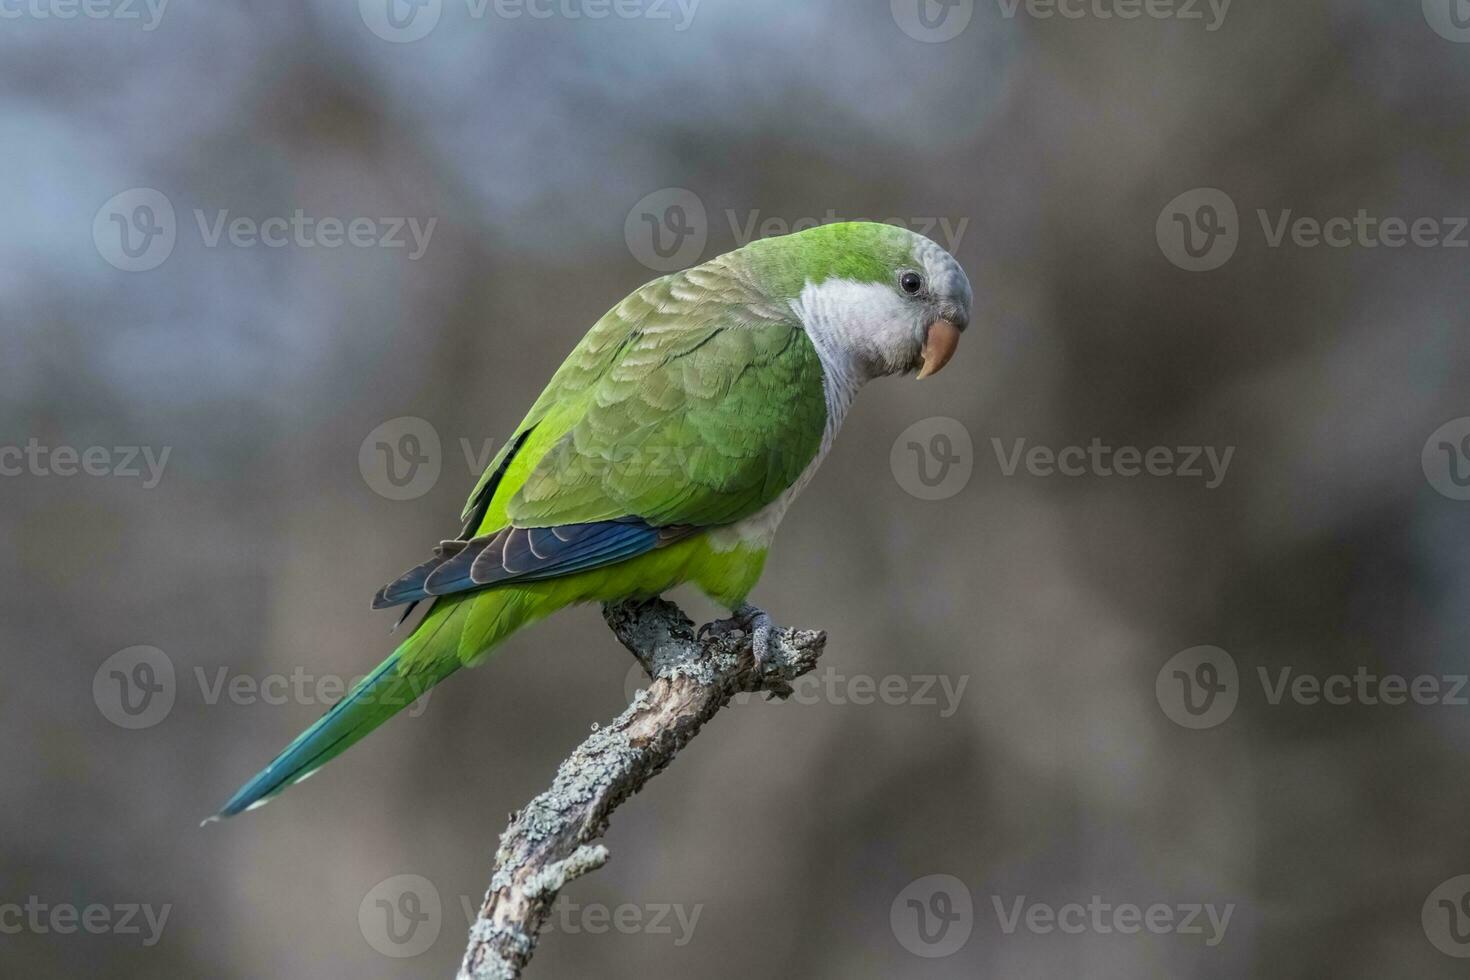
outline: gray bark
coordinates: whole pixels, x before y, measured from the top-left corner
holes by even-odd
[[[533,956],[539,933],[561,888],[608,861],[608,849],[595,842],[605,832],[612,811],[672,761],[675,755],[736,693],[762,691],[781,698],[791,692],[791,682],[814,668],[827,640],[820,631],[777,629],[772,632],[771,657],[758,669],[751,651],[748,624],[724,620],[696,633],[692,622],[674,604],[659,599],[604,606],[607,624],[648,672],[652,682],[609,726],[596,729],[561,765],[551,787],[513,816],[501,839],[489,888],[470,936],[458,977],[462,980],[515,980]]]

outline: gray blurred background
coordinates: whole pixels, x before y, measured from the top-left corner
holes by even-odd
[[[1470,707],[1465,707],[1470,366],[1464,217],[1470,213],[1470,8],[1459,0],[1133,5],[967,2],[541,2],[134,3],[25,0],[0,17],[0,641],[8,673],[0,692],[0,974],[16,977],[433,977],[453,975],[505,816],[547,785],[559,759],[627,702],[630,662],[591,608],[569,611],[526,633],[265,810],[222,825],[195,825],[395,643],[371,593],[456,529],[477,456],[503,439],[589,324],[664,262],[708,259],[757,235],[832,218],[897,219],[952,247],[976,285],[977,316],[954,363],[935,381],[873,384],[785,527],[754,598],[782,622],[831,632],[823,672],[791,702],[734,707],[612,821],[609,866],[567,889],[530,973],[540,977],[1462,977],[1469,944]],[[1017,446],[1057,452],[1096,441],[1111,447],[1207,447],[1230,462],[1219,481],[1166,467],[1129,477],[1090,462],[1077,477],[1010,460]],[[1434,220],[1396,248],[1355,226],[1332,247],[1281,221],[1357,216]],[[1121,930],[1123,907],[1161,906],[1156,929]],[[1367,678],[1331,705],[1309,690],[1342,674]],[[1394,676],[1427,696],[1383,704]]]

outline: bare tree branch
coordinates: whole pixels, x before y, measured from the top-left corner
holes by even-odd
[[[597,728],[561,765],[551,787],[511,819],[497,851],[493,876],[477,920],[470,929],[468,946],[458,975],[461,980],[516,980],[533,955],[538,936],[560,889],[573,879],[601,867],[609,857],[606,847],[592,843],[604,834],[612,811],[672,761],[677,752],[738,692],[766,692],[783,697],[791,692],[791,682],[814,668],[827,640],[823,632],[780,629],[773,631],[770,658],[758,669],[751,652],[749,629],[732,620],[714,624],[696,636],[693,624],[674,604],[656,599],[604,606],[604,617],[621,642],[635,655],[653,681],[609,727]]]

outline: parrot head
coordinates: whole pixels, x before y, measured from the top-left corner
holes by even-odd
[[[916,371],[920,380],[935,374],[951,359],[970,317],[972,290],[964,270],[948,252],[925,236],[890,224],[850,222],[825,225],[784,236],[759,240],[744,248],[763,282],[771,283],[776,298],[790,303],[825,359],[846,365],[858,380]]]

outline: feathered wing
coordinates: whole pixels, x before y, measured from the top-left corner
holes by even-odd
[[[741,520],[773,502],[794,483],[819,450],[826,419],[822,372],[816,352],[789,309],[769,300],[723,259],[649,283],[600,319],[568,358],[472,491],[462,516],[467,523],[460,539],[443,542],[429,559],[377,593],[375,608],[446,596],[394,653],[231,799],[219,814],[226,817],[259,804],[315,771],[435,684],[524,624],[549,612],[559,600],[507,586],[563,578],[637,557],[704,529]]]
[[[735,522],[769,504],[794,483],[819,449],[826,416],[820,361],[792,314],[761,302],[738,278],[701,268],[650,283],[605,317],[568,359],[472,495],[464,513],[474,530],[465,540],[442,543],[434,556],[380,591],[374,605],[382,607],[518,581],[546,580],[626,560],[710,527]]]

